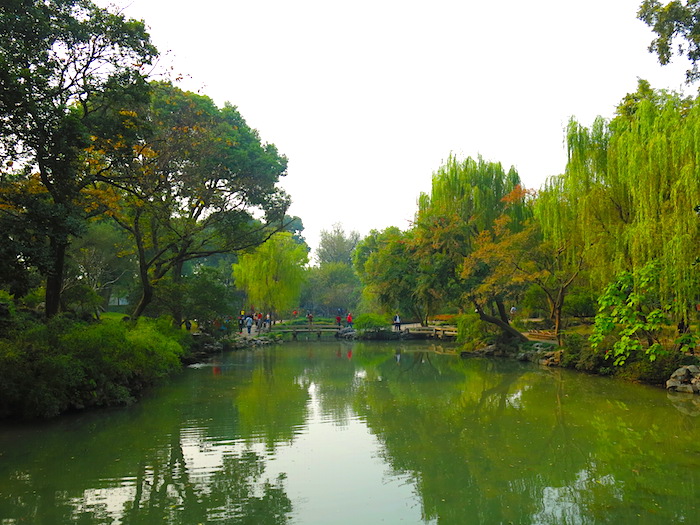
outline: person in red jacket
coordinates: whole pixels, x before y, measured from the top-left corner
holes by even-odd
[[[347,328],[348,327],[352,328],[353,324],[353,318],[351,313],[348,313],[346,320],[347,324]]]

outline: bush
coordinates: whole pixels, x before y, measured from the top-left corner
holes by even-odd
[[[585,341],[584,337],[576,333],[571,333],[569,334],[564,334],[562,342],[562,353],[561,366],[568,368],[571,368],[575,367],[579,359],[584,348]]]
[[[666,355],[660,356],[652,363],[643,352],[638,355],[632,355],[624,365],[620,367],[616,367],[614,371],[616,377],[631,381],[637,381],[649,384],[664,385],[674,371],[681,366],[683,361],[686,356],[679,352],[670,352]]]
[[[179,367],[183,348],[179,340],[188,335],[174,329],[168,320],[141,320],[134,326],[117,320],[88,324],[73,321],[63,316],[57,316],[46,324],[35,323],[9,340],[0,340],[0,416],[51,417],[68,410],[91,407],[130,404],[140,392]]]
[[[389,327],[391,323],[386,317],[378,314],[367,313],[359,315],[354,321],[354,327],[359,330],[370,330]]]

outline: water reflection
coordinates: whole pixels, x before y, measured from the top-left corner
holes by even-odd
[[[461,359],[441,349],[409,344],[312,343],[228,354],[210,365],[193,368],[133,408],[70,417],[42,425],[6,425],[0,429],[0,523],[175,523],[429,523],[452,524],[477,523],[658,523],[695,521],[699,502],[697,476],[700,459],[698,419],[691,416],[694,399],[679,400],[660,390],[510,361]]]

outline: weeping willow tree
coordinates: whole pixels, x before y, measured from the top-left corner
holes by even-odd
[[[479,276],[472,275],[467,279],[463,278],[463,269],[465,261],[474,250],[475,241],[482,232],[493,229],[498,218],[508,209],[512,228],[517,228],[523,221],[527,213],[525,206],[509,204],[507,196],[520,186],[520,178],[513,167],[507,173],[500,163],[488,162],[479,157],[475,160],[469,157],[462,161],[451,155],[447,160],[433,175],[431,192],[420,196],[415,228],[418,251],[422,259],[427,262],[433,270],[430,281],[422,282],[423,287],[429,287],[434,296],[447,304],[453,304],[461,308],[470,303],[470,309],[475,308],[482,320],[495,324],[511,336],[522,339],[522,335],[510,326],[504,302],[507,294],[502,288],[492,290],[487,294],[478,286]]]
[[[575,232],[590,248],[588,256],[596,276],[602,282],[612,282],[618,273],[639,271],[652,261],[659,264],[658,295],[676,319],[687,320],[691,309],[698,301],[698,270],[696,266],[699,254],[700,224],[696,208],[700,203],[700,103],[669,92],[652,90],[646,81],[640,80],[638,91],[627,96],[619,106],[615,118],[608,123],[599,117],[589,130],[572,120],[568,126],[567,140],[569,160],[562,181],[562,189],[576,218]]]
[[[308,262],[308,251],[306,246],[295,241],[291,233],[287,232],[280,232],[273,235],[270,239],[250,253],[241,255],[237,263],[232,265],[233,275],[237,287],[245,291],[251,307],[259,311],[280,312],[290,309],[295,305],[299,297],[305,274],[305,266]]]
[[[580,276],[586,269],[585,258],[588,246],[581,235],[581,230],[577,228],[577,204],[566,189],[566,177],[560,175],[548,178],[538,193],[533,206],[534,221],[532,226],[534,233],[534,242],[523,246],[529,253],[516,265],[519,271],[527,274],[530,281],[544,292],[550,311],[550,317],[553,322],[556,335],[559,340],[565,299],[573,286],[581,280]]]

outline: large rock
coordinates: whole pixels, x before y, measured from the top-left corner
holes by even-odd
[[[686,365],[688,366],[683,366],[674,371],[669,379],[666,383],[667,390],[683,393],[700,393],[700,368],[696,365]]]

